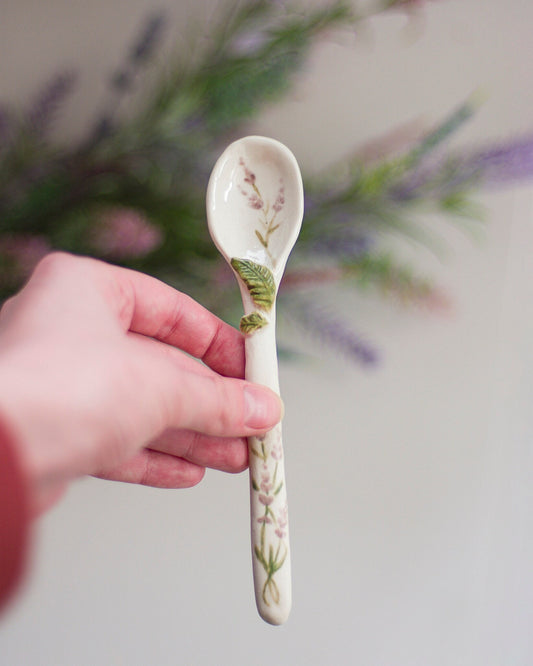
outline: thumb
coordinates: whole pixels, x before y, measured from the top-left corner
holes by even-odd
[[[174,374],[170,380],[172,385],[167,394],[168,398],[167,408],[171,427],[191,429],[209,435],[224,437],[238,437],[264,434],[281,420],[283,413],[283,407],[280,397],[269,388],[243,380],[221,376],[213,372],[207,373],[197,373],[189,370]]]
[[[124,438],[132,443],[151,441],[168,428],[192,430],[209,436],[222,437],[235,437],[260,436],[275,426],[283,417],[283,406],[279,395],[267,387],[237,378],[223,376],[196,360],[192,359],[170,346],[155,340],[133,334],[128,338],[127,355],[129,370],[114,395],[114,417],[118,431],[128,433]]]

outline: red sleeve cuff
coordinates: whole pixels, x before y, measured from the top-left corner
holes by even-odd
[[[28,551],[30,514],[27,485],[20,465],[17,456],[12,436],[0,419],[0,610],[20,583],[25,567]]]

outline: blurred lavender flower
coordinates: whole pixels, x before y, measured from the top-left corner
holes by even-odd
[[[147,62],[153,55],[161,41],[167,19],[165,13],[160,10],[149,15],[143,28],[137,39],[134,43],[129,54],[129,60],[136,65],[143,64]]]
[[[238,34],[231,44],[230,51],[233,55],[247,57],[255,57],[259,52],[268,42],[271,37],[262,29],[260,30],[255,30],[244,33]]]
[[[93,231],[91,240],[94,248],[106,256],[118,259],[129,259],[143,257],[150,253],[161,244],[163,239],[161,231],[149,223],[147,219],[134,209],[122,208],[114,208],[103,214],[97,226]]]
[[[140,68],[147,64],[154,54],[161,40],[166,22],[166,14],[161,11],[152,14],[147,17],[146,22],[131,48],[125,62],[110,76],[110,91],[108,95],[108,99],[104,104],[102,113],[95,122],[83,147],[90,147],[111,135],[116,127],[115,116],[122,97],[133,89],[136,76]]]
[[[112,133],[114,126],[112,118],[108,115],[104,114],[96,121],[90,137],[90,139],[87,143],[88,146],[93,143],[97,143],[101,140],[107,137]]]
[[[476,178],[482,185],[499,185],[529,179],[533,176],[533,135],[527,135],[508,143],[492,147],[474,153],[467,157],[457,161],[456,167],[456,177],[460,177],[464,183]]]
[[[414,200],[418,198],[430,196],[434,198],[445,197],[456,192],[462,192],[466,187],[479,186],[497,186],[520,182],[533,177],[533,135],[526,135],[513,141],[463,155],[447,156],[424,162],[416,169],[391,188],[389,194],[392,199],[399,202]]]
[[[307,299],[291,298],[290,303],[286,310],[295,320],[300,325],[308,332],[332,349],[343,354],[365,366],[374,366],[378,360],[378,354],[376,350],[365,342],[355,333],[347,327],[346,322],[322,304]]]
[[[6,151],[12,143],[15,135],[13,120],[7,106],[0,105],[0,155]]]
[[[369,252],[373,244],[373,241],[370,236],[359,233],[350,228],[346,228],[337,233],[328,234],[313,240],[306,245],[306,249],[313,254],[332,257],[340,259],[345,258],[356,258]]]
[[[10,128],[11,124],[11,120],[8,108],[2,105],[0,108],[0,142],[3,142],[9,133]]]
[[[43,137],[49,129],[57,112],[68,96],[74,90],[76,79],[76,74],[71,69],[58,74],[40,91],[31,107],[27,117],[27,123],[35,135]]]
[[[131,89],[133,82],[133,76],[131,70],[126,68],[119,70],[112,75],[110,80],[111,86],[117,93],[123,93],[128,91]]]
[[[429,186],[435,183],[437,177],[442,167],[442,162],[428,161],[407,174],[389,188],[388,196],[393,202],[400,203],[409,202],[421,197],[426,194]]]
[[[26,234],[3,234],[0,238],[0,263],[5,263],[10,274],[1,276],[9,283],[16,283],[26,279],[31,273],[39,261],[52,249],[45,237],[41,236]]]

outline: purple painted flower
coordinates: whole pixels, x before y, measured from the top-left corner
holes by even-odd
[[[273,209],[276,213],[282,210],[283,207],[285,203],[285,189],[281,181],[280,183],[280,187],[278,191],[277,197],[273,205]]]
[[[277,443],[277,444],[273,446],[271,454],[272,458],[277,461],[280,461],[282,457],[282,448],[280,443]]]
[[[94,248],[106,256],[123,259],[142,257],[148,254],[159,246],[163,239],[161,231],[149,223],[146,217],[135,210],[124,208],[115,208],[105,212],[102,216],[92,235],[92,243]]]
[[[288,515],[288,508],[285,504],[279,511],[277,518],[277,528],[275,531],[276,535],[281,539],[287,535]]]
[[[244,178],[244,182],[245,182],[251,185],[255,185],[256,177],[255,175],[246,165],[243,158],[240,158],[239,162],[240,166],[242,166],[245,174]]]
[[[264,494],[260,494],[259,496],[259,500],[264,506],[268,506],[272,503],[274,498],[270,496]]]
[[[250,207],[256,210],[260,210],[264,207],[264,203],[261,197],[259,196],[254,192],[248,198],[248,200]]]

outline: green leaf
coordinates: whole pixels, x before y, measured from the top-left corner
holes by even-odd
[[[251,480],[253,490],[257,491],[261,490],[260,489],[257,483],[253,477]]]
[[[285,553],[282,559],[274,564],[273,573],[276,573],[283,565],[286,559],[287,555],[287,553]]]
[[[267,311],[271,309],[274,303],[276,295],[276,288],[274,278],[272,272],[265,266],[246,259],[231,258],[231,265],[241,278],[245,284],[255,305]]]
[[[254,552],[257,558],[262,565],[266,572],[267,570],[268,572],[268,565],[263,554],[257,545],[255,546],[254,547]]]
[[[240,321],[240,329],[243,334],[248,335],[261,328],[265,326],[269,323],[268,319],[258,312],[254,312],[250,314],[242,317]]]
[[[255,233],[261,244],[266,248],[268,247],[268,244],[263,237],[261,233],[257,230],[255,230]]]

